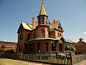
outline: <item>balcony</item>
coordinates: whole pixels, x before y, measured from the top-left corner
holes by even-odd
[[[53,36],[49,35],[50,36],[43,36],[38,35],[31,37],[28,39],[40,38],[57,38],[57,36]]]

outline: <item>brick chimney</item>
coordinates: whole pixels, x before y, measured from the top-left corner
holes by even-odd
[[[56,23],[56,20],[53,20],[53,23]]]
[[[35,25],[35,17],[31,18],[33,19],[33,23],[32,26],[34,29]]]
[[[83,39],[81,38],[78,40],[83,41]]]

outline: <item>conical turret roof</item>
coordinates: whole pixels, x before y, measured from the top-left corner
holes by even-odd
[[[42,1],[42,5],[39,15],[47,15],[43,4],[44,4]]]

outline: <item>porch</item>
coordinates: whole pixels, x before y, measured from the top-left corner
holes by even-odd
[[[62,54],[66,53],[70,51],[71,52],[74,52],[70,50],[72,49],[69,50],[69,51],[65,50],[65,45],[67,45],[71,46],[71,44],[63,41],[64,40],[55,40],[57,41],[53,40],[32,40],[34,41],[30,41],[26,43],[25,44],[24,49],[24,53],[27,54],[57,54],[55,53],[60,54],[61,53]]]

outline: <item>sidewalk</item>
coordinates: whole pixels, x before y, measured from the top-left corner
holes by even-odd
[[[86,65],[86,60],[84,60],[80,62],[73,65]]]

